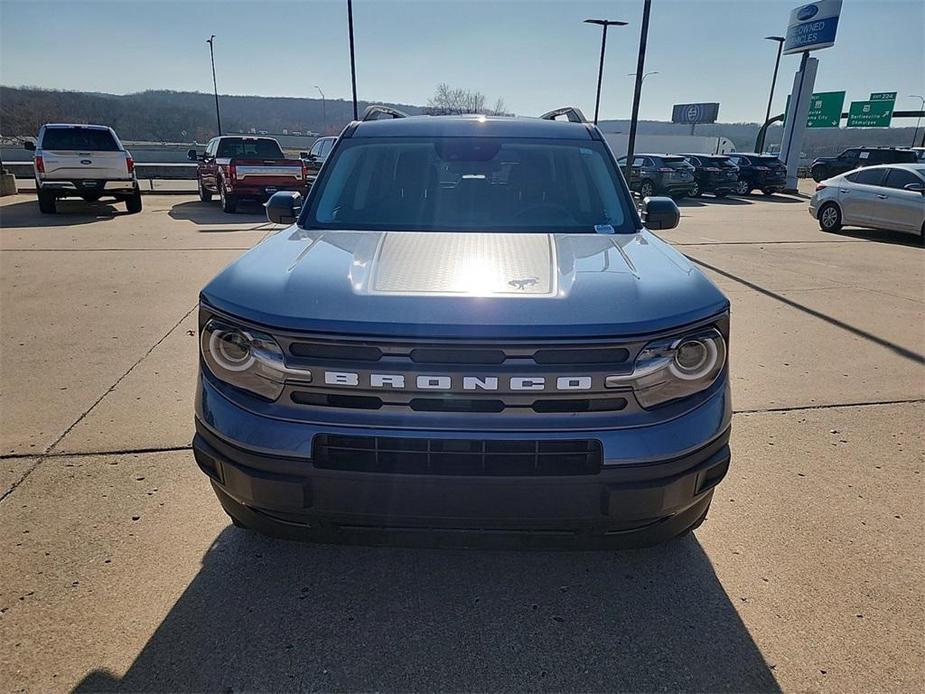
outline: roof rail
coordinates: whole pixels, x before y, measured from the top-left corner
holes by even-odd
[[[554,120],[559,116],[566,115],[569,122],[585,123],[587,120],[581,110],[576,107],[571,106],[567,106],[547,112],[541,115],[539,119]]]
[[[380,114],[387,115],[393,118],[404,118],[408,117],[406,113],[390,107],[382,105],[370,105],[365,110],[361,119],[362,121],[377,120]]]

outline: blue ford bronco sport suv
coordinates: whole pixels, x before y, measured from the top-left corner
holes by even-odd
[[[728,370],[729,301],[697,268],[651,231],[676,227],[680,215],[672,199],[654,197],[643,200],[641,217],[603,136],[574,108],[559,109],[540,118],[407,116],[383,107],[370,107],[362,121],[347,125],[304,201],[296,192],[277,192],[266,205],[269,220],[287,225],[233,262],[202,290],[199,315],[200,367],[196,405],[194,455],[234,524],[278,536],[328,541],[457,543],[554,539],[569,546],[624,546],[657,543],[697,527],[706,516],[715,487],[728,471],[731,410]]]

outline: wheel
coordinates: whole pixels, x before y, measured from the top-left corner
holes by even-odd
[[[645,180],[641,182],[640,191],[640,195],[642,198],[651,197],[655,195],[655,186],[653,182],[649,180]]]
[[[818,219],[821,230],[825,232],[836,232],[840,230],[842,226],[842,215],[838,206],[834,203],[827,203],[819,210]]]
[[[702,192],[700,188],[699,183],[695,181],[691,186],[689,192],[690,196],[695,198],[701,196]]]
[[[237,200],[234,196],[227,193],[223,183],[219,185],[219,193],[223,211],[227,213],[236,213]]]
[[[736,184],[734,189],[735,195],[748,195],[751,191],[751,187],[749,183],[744,179],[740,179]]]
[[[39,190],[37,194],[38,201],[40,212],[44,214],[56,214],[56,200],[54,194]]]
[[[213,193],[205,188],[200,180],[198,186],[199,197],[202,202],[211,202],[213,195]]]
[[[830,177],[829,176],[826,167],[819,165],[811,167],[811,176],[816,182],[820,182]]]
[[[101,199],[101,194],[95,193],[85,193],[80,196],[84,201],[91,202],[95,202]]]
[[[140,213],[142,210],[142,200],[140,191],[136,191],[132,196],[126,199],[126,208],[129,213]]]

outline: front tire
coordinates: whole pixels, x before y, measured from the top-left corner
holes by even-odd
[[[236,212],[237,204],[237,200],[233,195],[228,194],[223,183],[219,187],[220,198],[223,211],[230,214]]]
[[[126,199],[126,206],[127,212],[133,214],[142,212],[142,200],[140,191],[136,191],[132,196]]]
[[[57,212],[56,207],[56,199],[53,193],[50,193],[40,190],[37,193],[39,209],[42,214],[54,214]]]
[[[206,189],[201,181],[199,181],[198,190],[200,201],[206,203],[211,201],[213,196],[212,192]]]
[[[750,194],[752,189],[750,184],[746,181],[744,179],[740,179],[736,184],[734,191],[736,195],[745,196]]]
[[[695,181],[691,186],[689,192],[690,197],[696,198],[701,196],[702,192],[698,183]]]
[[[653,182],[649,180],[645,180],[641,183],[640,190],[640,195],[643,199],[647,197],[651,197],[655,195],[655,186]]]
[[[818,220],[821,230],[828,233],[838,232],[842,227],[842,215],[840,210],[835,203],[826,203],[820,210],[818,216]]]

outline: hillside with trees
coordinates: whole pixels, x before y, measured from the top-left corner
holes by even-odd
[[[204,142],[217,133],[213,94],[195,92],[151,91],[125,95],[6,87],[0,87],[0,133],[5,137],[34,136],[40,126],[48,122],[90,122],[111,125],[124,140],[140,140],[160,142]],[[252,128],[278,134],[284,130],[337,134],[352,117],[352,102],[339,99],[299,98],[219,95],[223,130],[227,132],[247,132]],[[388,104],[411,114],[421,113],[422,109],[414,105]],[[361,112],[369,103],[361,101],[359,105]]]

